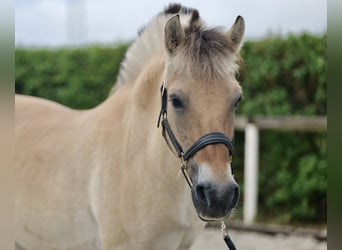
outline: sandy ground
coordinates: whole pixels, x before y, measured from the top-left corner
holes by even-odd
[[[271,236],[266,234],[242,231],[237,231],[230,228],[229,234],[238,250],[327,250],[327,241],[318,241],[314,238],[309,236],[287,236],[279,234],[275,236]],[[194,244],[190,250],[228,250],[228,249],[223,240],[222,235],[220,229],[205,229],[199,236]],[[16,245],[16,250],[25,250],[20,247]]]
[[[235,245],[238,250],[327,250],[327,242],[323,241],[321,242],[312,237],[306,236],[307,237],[278,235],[274,236],[258,233],[249,232],[237,231],[230,229],[229,233]],[[201,234],[193,246],[190,250],[226,250],[228,249],[223,240],[222,235],[220,229],[205,229]]]

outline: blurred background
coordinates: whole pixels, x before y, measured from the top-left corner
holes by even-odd
[[[196,8],[209,26],[222,26],[228,29],[234,21],[237,15],[242,15],[246,22],[245,42],[241,52],[244,62],[244,67],[238,77],[244,91],[244,99],[237,112],[235,164],[235,178],[241,186],[241,198],[234,218],[228,222],[237,229],[248,228],[252,230],[290,235],[294,232],[305,232],[319,241],[326,240],[327,206],[327,162],[326,149],[327,81],[326,77],[327,9],[327,0],[303,0],[273,1],[269,0],[249,1],[235,1],[219,0],[203,1],[178,1],[186,6]],[[138,30],[168,5],[171,1],[155,0],[151,1],[69,0],[16,0],[15,31],[15,43],[16,47],[15,64],[15,92],[47,98],[74,108],[81,109],[92,108],[104,100],[115,82],[117,73],[126,50],[137,34]]]

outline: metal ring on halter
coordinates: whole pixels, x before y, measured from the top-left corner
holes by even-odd
[[[193,185],[193,183],[191,178],[188,174],[186,162],[184,159],[184,154],[182,151],[180,159],[181,161],[181,170],[190,188],[191,189]]]

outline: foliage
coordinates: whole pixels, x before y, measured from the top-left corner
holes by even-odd
[[[64,104],[70,107],[79,109],[90,108],[100,103],[107,97],[109,92],[115,81],[122,59],[129,44],[122,44],[115,47],[103,47],[67,48],[53,50],[41,49],[30,50],[24,49],[17,49],[15,58],[16,68],[16,93],[21,93],[29,95],[44,97]]]
[[[287,39],[277,38],[270,38],[257,42],[250,41],[245,43],[242,52],[245,64],[245,71],[242,75],[242,84],[246,101],[240,108],[241,113],[254,116],[259,114],[266,115],[323,115],[327,113],[326,104],[326,36],[318,37],[305,34],[299,36],[290,35]]]
[[[245,69],[239,76],[244,93],[244,100],[239,108],[238,114],[251,116],[260,115],[326,115],[326,36],[314,36],[306,34],[283,38],[276,37],[264,39],[260,41],[246,41],[241,51]],[[317,133],[262,131],[260,136],[259,219],[264,219],[287,223],[326,223],[327,197],[326,199],[327,182],[326,133]],[[115,81],[116,76],[128,44],[122,44],[115,47],[103,47],[65,48],[52,50],[40,49],[16,49],[16,92],[26,94],[43,97],[57,101],[73,108],[90,108],[102,102],[107,96]],[[244,135],[240,131],[235,134],[236,148],[234,158],[236,178],[243,188],[243,145]]]
[[[282,133],[270,131],[266,131],[261,133],[262,142],[260,152],[266,152],[261,156],[260,163],[260,182],[259,197],[260,203],[264,205],[262,217],[275,218],[279,221],[284,223],[291,222],[318,222],[322,223],[326,221],[326,214],[327,210],[326,206],[327,174],[326,147],[325,143],[326,133],[317,134],[311,133]],[[271,145],[265,142],[274,142]],[[277,141],[282,143],[275,143]]]
[[[246,70],[240,76],[244,92],[245,101],[240,105],[239,114],[252,116],[259,115],[327,115],[326,102],[326,36],[316,37],[306,34],[299,36],[290,35],[287,39],[277,38],[268,38],[258,42],[245,42],[242,52]],[[259,185],[260,219],[276,220],[285,223],[293,222],[310,223],[326,223],[327,201],[326,195],[327,185],[326,133],[308,133],[263,131],[260,136]]]

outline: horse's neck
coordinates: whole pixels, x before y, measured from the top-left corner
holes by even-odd
[[[121,85],[116,90],[101,106],[98,111],[107,124],[113,124],[122,123],[122,136],[129,131],[129,137],[135,140],[143,134],[145,138],[144,139],[161,141],[163,143],[160,129],[156,127],[159,112],[161,108],[161,100],[160,87],[164,77],[164,71],[165,57],[161,54],[153,56],[141,71],[134,82]],[[138,144],[130,141],[128,143],[128,147],[134,147]],[[153,135],[158,132],[158,136]],[[151,139],[147,138],[149,136],[153,137]]]
[[[104,103],[102,108],[106,111],[101,111],[103,119],[109,119],[106,123],[107,128],[112,128],[112,132],[116,134],[115,136],[103,135],[107,139],[108,137],[112,146],[102,149],[108,151],[108,155],[120,162],[119,170],[122,176],[125,176],[129,180],[121,184],[140,187],[142,193],[150,193],[157,190],[160,195],[161,204],[168,204],[172,211],[179,210],[179,213],[183,214],[190,223],[197,218],[192,205],[188,187],[180,172],[179,163],[178,159],[167,146],[162,135],[161,128],[157,128],[157,121],[161,105],[161,101],[160,86],[164,76],[164,70],[165,58],[161,55],[153,58],[139,75],[136,81],[129,84],[125,84],[118,88],[116,92]],[[109,168],[113,175],[117,175],[117,169]],[[168,194],[172,194],[173,203],[169,205],[170,195]],[[120,130],[116,129],[118,122]],[[148,178],[150,183],[146,183],[146,178]],[[118,155],[112,156],[114,151]],[[111,174],[106,173],[106,176],[111,176]],[[157,207],[159,204],[151,204]],[[110,133],[110,129],[105,132]],[[146,199],[144,195],[141,199]],[[162,201],[165,197],[166,201]]]

